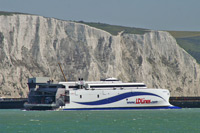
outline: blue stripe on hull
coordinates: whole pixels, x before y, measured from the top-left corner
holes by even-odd
[[[107,104],[119,101],[123,99],[135,96],[140,96],[144,95],[155,96],[160,98],[164,100],[165,102],[165,99],[158,95],[152,93],[146,92],[127,92],[129,93],[124,93],[119,95],[104,99],[96,101],[88,102],[74,102],[76,103],[84,105],[100,105]]]
[[[65,110],[131,110],[146,109],[182,109],[180,107],[174,106],[158,106],[156,107],[112,107],[108,108],[110,107],[102,108],[76,108],[62,109]]]

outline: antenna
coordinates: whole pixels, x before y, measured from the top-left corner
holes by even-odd
[[[59,66],[64,78],[67,83],[67,80],[62,69],[61,64],[62,63],[58,63]]]

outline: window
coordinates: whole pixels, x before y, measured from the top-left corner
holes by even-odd
[[[136,85],[91,85],[90,88],[103,88],[114,87],[112,88],[121,87],[121,88],[128,87],[146,87],[146,85],[140,84]]]

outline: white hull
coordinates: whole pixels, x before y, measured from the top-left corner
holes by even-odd
[[[122,109],[151,109],[172,108],[176,108],[169,103],[169,91],[164,89],[132,89],[130,90],[86,90],[71,90],[70,93],[70,102],[59,108],[62,110],[103,110]]]

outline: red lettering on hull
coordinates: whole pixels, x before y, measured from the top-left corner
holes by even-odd
[[[150,104],[151,102],[151,100],[146,100],[143,98],[137,98],[136,100],[136,104]]]

